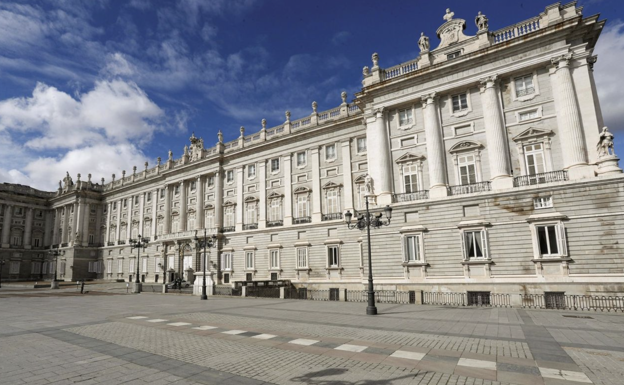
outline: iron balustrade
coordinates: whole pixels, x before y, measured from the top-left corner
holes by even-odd
[[[246,297],[267,298],[280,298],[280,287],[260,286],[247,286],[246,293]]]
[[[343,214],[341,213],[331,213],[327,214],[323,214],[323,218],[322,219],[323,221],[334,220],[338,220],[343,218]]]
[[[487,181],[485,182],[480,182],[472,184],[463,185],[449,186],[449,195],[460,195],[476,193],[481,192],[491,191],[491,182]]]
[[[222,233],[230,232],[234,232],[235,230],[235,226],[230,226],[226,227],[222,227],[221,230]]]
[[[503,293],[477,292],[460,293],[456,292],[423,292],[422,297],[423,305],[459,306],[477,306],[500,307],[511,307],[511,295]]]
[[[253,223],[251,224],[244,224],[243,226],[243,230],[253,230],[258,229],[258,223]]]
[[[118,240],[117,243],[119,245],[125,245],[126,243],[126,241],[124,240]]]
[[[307,216],[308,217],[303,217],[293,218],[293,223],[296,224],[311,223],[311,217]]]
[[[521,307],[526,308],[551,309],[570,310],[593,311],[609,311],[620,312],[624,311],[624,297],[612,296],[571,295],[567,295],[560,293],[547,293],[543,294],[520,294],[521,300]]]
[[[393,202],[396,203],[413,201],[420,200],[425,200],[429,198],[429,191],[427,190],[420,190],[422,191],[417,191],[409,193],[407,193],[393,194]]]
[[[115,242],[109,242],[111,241],[107,242],[107,246],[114,246],[115,244]]]
[[[267,227],[274,227],[283,226],[283,220],[276,220],[274,221],[268,221],[267,223]]]
[[[415,291],[405,291],[383,290],[375,290],[375,296],[376,302],[381,303],[406,304],[415,304]],[[346,302],[366,302],[368,299],[368,292],[365,290],[346,290]]]
[[[535,88],[533,87],[528,87],[526,88],[521,90],[517,90],[516,92],[516,96],[519,97],[521,97],[533,94],[535,93]]]
[[[563,170],[557,171],[527,175],[516,177],[514,177],[514,187],[518,187],[536,185],[544,184],[553,182],[568,181],[568,175],[567,171]]]

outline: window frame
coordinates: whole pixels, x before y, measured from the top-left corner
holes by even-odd
[[[296,269],[301,269],[305,270],[309,269],[309,258],[308,247],[303,246],[305,247],[296,247],[295,250],[295,256],[296,260],[295,263]],[[300,264],[301,257],[300,252],[303,251],[303,258],[305,261],[305,267]]]
[[[360,138],[356,138],[356,154],[361,155],[366,154],[367,152],[367,137],[358,137]],[[362,142],[363,140],[364,146],[363,150],[361,149],[359,144],[361,140]]]
[[[257,172],[256,165],[257,164],[253,163],[246,166],[247,170],[247,178],[248,180],[252,180],[256,178]],[[250,172],[253,170],[253,173]]]
[[[296,166],[299,168],[303,168],[307,166],[307,152],[305,151],[300,151],[295,154],[296,161]],[[299,155],[303,155],[303,162],[300,163]]]
[[[326,252],[327,268],[332,269],[337,269],[341,268],[340,248],[340,244],[332,244],[326,246]],[[335,259],[336,264],[332,263],[332,259]],[[330,251],[334,249],[334,252]]]
[[[484,226],[477,226],[473,227],[460,228],[462,253],[464,261],[490,261],[491,259],[489,243],[488,229]],[[482,256],[472,256],[468,254],[468,250],[466,248],[466,237],[468,233],[474,234],[478,232],[481,242],[481,248]]]
[[[562,220],[566,217],[556,213],[543,219],[539,218],[535,219],[529,218],[534,254],[534,259],[564,259],[568,257],[568,247],[566,227]],[[557,249],[557,253],[543,254],[541,249],[539,228],[547,228],[549,227],[554,227]],[[551,244],[547,243],[549,250]],[[545,236],[549,237],[548,231]]]
[[[233,253],[231,252],[222,252],[221,255],[221,271],[225,271],[230,272],[234,270],[232,268],[233,264]]]
[[[281,255],[280,248],[276,247],[274,248],[270,248],[268,251],[268,270],[271,271],[281,270]]]
[[[338,158],[337,153],[336,143],[332,143],[324,146],[325,157],[325,161],[327,162],[331,162],[335,161]],[[333,156],[330,157],[331,154],[328,151],[329,148],[333,148]]]
[[[248,271],[255,271],[255,251],[253,250],[245,250],[245,270]],[[252,263],[250,265],[249,261],[250,262]]]
[[[519,101],[521,102],[531,100],[540,95],[540,90],[537,72],[533,71],[532,73],[512,77],[510,81],[511,87],[511,91],[512,101]],[[534,89],[533,93],[520,96],[518,96],[518,91],[516,83],[517,79],[523,79],[531,77],[533,88]]]
[[[231,184],[234,182],[235,178],[234,174],[234,170],[227,170],[226,173],[226,182],[227,184]]]
[[[539,210],[549,208],[553,208],[554,206],[552,194],[547,196],[540,196],[533,198],[534,208],[534,209]]]
[[[280,172],[281,168],[281,160],[278,156],[278,158],[273,158],[269,161],[270,163],[270,170],[272,174],[275,174]],[[276,168],[275,166],[276,164]]]
[[[469,110],[470,106],[468,102],[468,92],[466,91],[461,93],[455,94],[450,96],[451,110],[452,114],[462,113],[463,112]],[[459,105],[459,109],[455,109],[455,104],[453,99],[458,98]],[[462,96],[464,97],[465,107],[463,107],[462,100]]]
[[[397,109],[397,128],[400,129],[407,129],[412,128],[415,124],[414,111],[413,106],[412,106],[405,108],[401,109]],[[402,119],[401,114],[403,113],[407,114],[405,115],[407,122],[403,123],[402,124]],[[409,111],[409,117],[407,116]]]
[[[401,234],[402,253],[404,265],[421,265],[425,263],[424,252],[424,233],[421,231],[416,232],[410,231]],[[410,238],[418,238],[418,243],[417,248],[415,248],[418,258],[413,260],[409,258],[410,256],[408,252],[408,243]]]

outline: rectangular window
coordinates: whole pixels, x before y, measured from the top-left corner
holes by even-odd
[[[447,60],[450,60],[459,57],[461,53],[461,51],[454,51],[456,52],[452,52],[448,54],[447,55]]]
[[[530,111],[521,112],[518,114],[519,120],[520,122],[538,118],[540,116],[539,115],[537,110],[532,110]]]
[[[407,193],[413,193],[418,191],[418,176],[417,165],[414,164],[410,165],[403,165],[404,192]]]
[[[306,165],[307,163],[307,161],[306,152],[298,152],[296,156],[297,160],[297,166],[301,167]]]
[[[88,243],[89,245],[93,245],[95,242],[95,235],[93,234],[89,234],[88,237]]]
[[[297,217],[300,218],[304,217],[308,217],[308,196],[306,195],[299,195],[297,198]]]
[[[248,269],[253,269],[254,267],[254,252],[250,251],[247,251],[245,254],[245,268]]]
[[[367,151],[367,147],[366,138],[357,138],[357,143],[356,141],[357,147],[357,153],[363,153]]]
[[[468,230],[463,232],[464,240],[463,239],[464,251],[464,255],[465,259],[483,258],[487,258],[486,243],[486,234],[485,230]]]
[[[146,194],[146,198],[147,202],[151,202],[152,195],[151,192],[149,192]]]
[[[123,273],[123,259],[118,259],[118,273]]]
[[[107,271],[108,273],[112,273],[113,265],[113,260],[107,260]]]
[[[16,207],[14,211],[14,215],[18,216],[22,216],[24,212],[23,208],[21,207]]]
[[[223,283],[225,284],[229,284],[230,282],[230,274],[223,274]]]
[[[221,269],[225,271],[231,271],[232,269],[232,254],[230,253],[223,253],[221,257]]]
[[[465,93],[461,94],[452,96],[452,102],[453,112],[456,112],[464,110],[468,108],[467,99],[467,95],[468,94]]]
[[[209,228],[214,228],[214,210],[207,210],[205,214],[205,228],[211,229]]]
[[[134,257],[129,259],[129,271],[130,273],[134,273],[135,271],[135,264],[136,257],[135,259]]]
[[[329,145],[325,146],[325,159],[327,160],[331,160],[336,158],[336,149],[335,144],[331,144],[333,145]]]
[[[246,276],[246,281],[249,282],[253,281],[253,273],[247,273]]]
[[[175,185],[174,188],[174,194],[177,195],[180,193],[180,185]]]
[[[469,154],[471,155],[466,155],[458,156],[458,163],[460,182],[461,185],[466,185],[473,184],[477,183],[476,174],[475,159],[475,155]]]
[[[127,199],[123,199],[123,208],[126,208],[127,206]]]
[[[270,204],[269,219],[271,221],[277,221],[282,219],[281,200],[282,199],[272,199]]]
[[[195,191],[196,189],[196,181],[191,181],[190,184],[190,191]]]
[[[538,197],[533,199],[534,203],[534,208],[536,209],[549,208],[553,207],[553,203],[552,196],[548,196],[544,197]]]
[[[545,171],[545,165],[543,148],[542,143],[537,143],[533,144],[524,146],[526,165],[528,175],[534,175],[546,172]]]
[[[9,270],[9,274],[19,274],[20,270],[20,262],[18,261],[11,261],[10,264]]]
[[[160,192],[160,198],[163,199],[164,199],[165,195],[165,189],[161,189],[159,190]]]
[[[516,97],[520,97],[528,95],[535,93],[535,89],[533,83],[533,75],[528,75],[514,79],[515,85]]]
[[[113,210],[116,210],[117,208],[117,202],[113,202]]]
[[[41,270],[41,262],[33,261],[31,264],[31,274],[40,274]]]
[[[301,247],[296,249],[297,257],[297,268],[307,268],[308,266],[308,261],[307,248],[305,247]]]
[[[232,170],[228,170],[226,173],[226,182],[230,183],[234,181],[234,171]]]
[[[340,211],[338,195],[338,191],[334,190],[329,190],[326,194],[326,201],[327,213],[330,214],[335,213],[339,213]]]
[[[270,250],[270,269],[279,269],[280,265],[279,256],[279,250]]]
[[[402,127],[407,126],[413,124],[413,113],[411,108],[407,109],[399,110],[398,114],[399,116],[399,127]]]
[[[248,178],[255,178],[256,174],[256,165],[254,164],[252,164],[247,166],[247,170]]]
[[[247,204],[246,217],[246,224],[254,224],[258,223],[257,218],[257,212],[256,207],[257,209],[257,205],[254,201],[253,203],[249,203]]]
[[[167,263],[168,263],[167,268],[168,269],[174,269],[175,265],[175,256],[168,256]]]
[[[279,158],[275,158],[270,161],[271,165],[271,172],[278,172],[280,169],[280,160]]]
[[[557,224],[537,225],[536,228],[540,255],[545,257],[560,256],[567,255],[566,250],[567,246],[566,244],[565,229],[562,223]]]
[[[406,262],[420,262],[421,260],[420,250],[421,240],[421,235],[406,235],[405,238],[405,250],[404,248],[405,253],[404,257]]]
[[[189,217],[187,223],[187,230],[190,230],[195,229],[195,218],[193,217]]]
[[[328,266],[331,267],[338,267],[340,266],[339,261],[340,263],[339,256],[339,247],[337,246],[328,246],[327,250],[328,254]]]
[[[18,235],[14,235],[13,237],[12,235],[12,240],[11,244],[14,246],[21,246],[22,244],[22,237]]]
[[[224,223],[225,227],[231,227],[235,226],[235,206],[227,206],[225,209],[225,219]]]
[[[365,209],[366,207],[366,196],[367,192],[366,187],[364,184],[359,184],[357,188],[358,204],[358,209]]]
[[[41,244],[41,239],[39,238],[34,238],[33,242],[33,246],[35,247],[39,247]]]
[[[139,204],[139,198],[140,197],[136,196],[134,198],[134,204],[137,205]]]

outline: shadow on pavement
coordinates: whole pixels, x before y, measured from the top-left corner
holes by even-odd
[[[291,381],[304,383],[310,385],[388,385],[393,383],[393,381],[402,379],[419,377],[424,375],[427,372],[421,372],[388,379],[370,380],[349,381],[330,379],[324,379],[320,377],[325,377],[342,375],[348,372],[348,369],[342,368],[332,368],[305,374],[305,375],[292,378]]]

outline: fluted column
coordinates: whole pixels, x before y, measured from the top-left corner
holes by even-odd
[[[158,200],[160,199],[158,194],[160,190],[156,189],[152,192],[152,210],[151,233],[151,240],[153,240],[157,239],[157,231],[158,209]]]
[[[258,163],[259,192],[259,212],[258,225],[259,229],[266,228],[267,212],[267,207],[266,180],[266,160],[263,160]]]
[[[121,199],[117,201],[117,219],[116,223],[115,240],[116,244],[120,240],[121,228],[121,219],[122,213],[121,213],[123,205],[123,200]]]
[[[218,233],[223,226],[223,173],[220,169],[219,171],[215,173],[215,196],[214,221],[214,225]]]
[[[164,215],[163,234],[169,234],[170,232],[171,226],[170,228],[171,220],[171,193],[169,184],[164,186],[165,192],[165,204]]]
[[[132,216],[133,204],[134,200],[132,196],[129,198],[129,202],[127,206],[127,220],[126,235],[126,239],[127,245],[132,235]]]
[[[244,214],[245,210],[243,199],[243,195],[244,189],[243,185],[244,183],[244,171],[243,167],[238,167],[236,170],[236,200],[237,204],[236,211],[236,220],[235,229],[237,232],[242,231],[243,227]]]
[[[68,234],[69,238],[68,237],[68,242],[72,242],[72,244],[76,244],[76,235],[80,235],[81,229],[79,225],[79,212],[80,214],[79,208],[81,207],[78,200],[78,202],[73,203],[73,211],[72,230],[70,234]]]
[[[13,210],[13,206],[5,204],[4,207],[4,218],[2,232],[2,248],[10,248],[10,232],[12,217]]]
[[[179,231],[187,231],[187,203],[186,184],[183,180],[180,184],[180,212],[179,216],[180,218]]]
[[[91,214],[90,211],[90,204],[85,201],[82,206],[81,225],[81,234],[82,232],[81,240],[82,244],[89,244],[89,226]]]
[[[311,214],[311,218],[313,222],[321,222],[322,218],[321,189],[320,162],[319,148],[317,147],[311,149],[310,153],[311,157],[312,177],[312,200],[310,210]]]
[[[195,226],[195,230],[203,229],[204,227],[203,222],[204,224],[204,188],[203,190],[204,185],[203,180],[201,175],[197,177],[196,186],[196,199]]]
[[[349,210],[353,213],[353,191],[352,172],[351,143],[351,139],[341,142],[342,148],[343,181],[344,189],[343,197],[344,201],[344,210]]]
[[[587,148],[584,139],[581,119],[569,65],[572,58],[572,54],[567,54],[551,59],[553,66],[550,71],[559,132],[560,141],[562,146],[562,154],[564,165],[564,169],[568,170],[570,179],[579,179],[593,176],[593,170],[587,165]]]
[[[427,153],[427,160],[429,172],[430,191],[429,193],[431,197],[439,197],[448,195],[447,186],[447,176],[445,164],[445,157],[444,144],[438,114],[437,96],[435,92],[422,97]]]
[[[70,210],[71,205],[65,205],[63,209],[64,215],[63,219],[62,236],[61,243],[68,243],[70,239],[69,234],[69,220],[71,213],[71,208]]]
[[[105,239],[101,242],[106,246],[107,246],[109,241],[110,241],[110,226],[112,211],[112,203],[108,202],[110,203],[107,203],[107,211],[106,228],[106,232]]]
[[[52,211],[45,210],[44,213],[45,222],[44,223],[44,236],[42,241],[42,245],[45,247],[49,246],[54,242],[50,240],[50,238],[53,233],[53,220]]]
[[[282,160],[284,168],[284,226],[292,226],[292,218],[293,206],[292,202],[293,198],[292,187],[292,171],[291,154],[283,156]]]
[[[25,220],[24,243],[24,248],[26,249],[30,249],[31,247],[32,232],[33,216],[33,210],[31,207],[27,207],[26,210],[25,214],[26,216]]]
[[[492,182],[492,186],[495,190],[502,189],[513,188],[513,180],[511,176],[511,167],[507,149],[507,140],[506,129],[503,121],[498,92],[497,76],[494,75],[480,80],[480,87],[487,144],[487,152],[489,161],[490,175]]]
[[[367,119],[366,126],[367,143],[368,147],[367,156],[369,173],[373,180],[373,191],[377,198],[377,205],[384,205],[392,203],[392,172],[390,148],[389,141],[383,109],[377,109],[372,116]]]
[[[144,192],[140,195],[139,202],[139,225],[138,234],[144,236],[145,236],[144,231],[144,216],[145,204],[146,192]]]
[[[58,207],[54,209],[53,230],[53,238],[51,244],[55,244],[60,243],[59,234],[58,235],[60,225],[61,217],[60,210]]]

